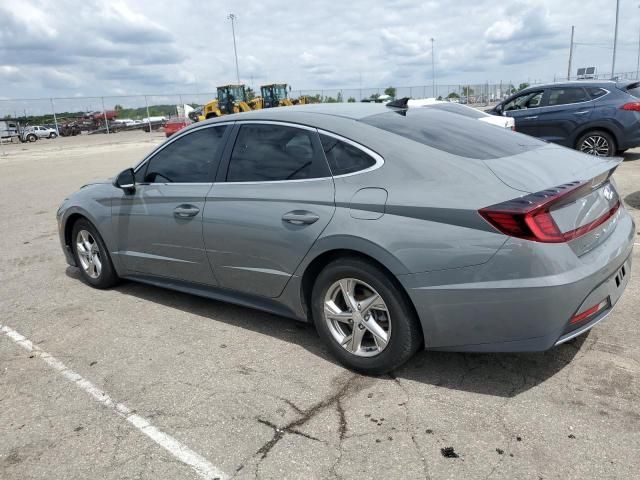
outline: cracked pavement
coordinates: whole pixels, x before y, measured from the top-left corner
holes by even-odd
[[[56,235],[55,212],[63,197],[89,180],[111,176],[131,165],[162,139],[161,135],[131,132],[108,136],[75,137],[4,147],[8,155],[0,158],[0,226],[0,322],[16,330],[87,379],[234,478],[340,478],[487,478],[633,478],[640,467],[640,332],[640,261],[636,245],[631,282],[615,311],[588,335],[542,354],[467,354],[422,352],[392,376],[364,377],[336,365],[311,326],[249,309],[129,282],[107,291],[95,291],[79,281],[77,271],[66,266]],[[0,479],[100,478],[112,479],[199,478],[193,471],[36,358],[6,338],[0,336]],[[623,198],[640,226],[640,150],[630,151],[615,176]]]

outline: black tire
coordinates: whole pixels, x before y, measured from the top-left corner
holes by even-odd
[[[576,149],[584,153],[594,155],[611,157],[615,155],[617,151],[617,147],[615,139],[612,135],[607,132],[599,130],[593,130],[585,133],[580,137],[576,143]],[[597,147],[596,144],[601,146]]]
[[[56,138],[57,136],[57,134],[52,132],[51,134],[50,132],[49,138],[52,139]]]
[[[31,143],[36,142],[37,140],[37,136],[34,134],[28,134],[26,138],[27,141]]]
[[[89,285],[95,288],[102,289],[106,289],[115,285],[119,279],[113,266],[110,256],[102,238],[93,224],[86,219],[82,218],[75,222],[72,229],[71,245],[75,261],[79,269],[82,280]],[[77,240],[79,233],[84,230],[89,232],[97,244],[99,252],[99,257],[101,261],[101,270],[98,276],[94,278],[90,276],[83,267],[78,250]]]
[[[623,156],[624,154],[628,149],[618,149],[616,153],[618,157],[619,156]]]
[[[422,345],[422,334],[415,314],[406,295],[384,271],[371,262],[355,257],[343,257],[330,263],[320,272],[313,286],[311,303],[314,323],[320,336],[337,359],[344,365],[351,369],[365,374],[380,375],[395,369],[410,359]],[[354,278],[371,286],[380,296],[387,307],[392,327],[388,343],[382,351],[374,356],[366,357],[359,356],[346,350],[333,336],[324,315],[324,301],[328,291],[337,281],[346,278]]]

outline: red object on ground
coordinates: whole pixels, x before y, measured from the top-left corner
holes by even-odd
[[[165,133],[166,137],[169,137],[183,128],[184,128],[192,123],[190,119],[183,117],[175,117],[177,118],[172,118],[168,120],[164,128]]]

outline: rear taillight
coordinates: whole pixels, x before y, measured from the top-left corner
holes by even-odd
[[[609,302],[608,298],[578,314],[574,315],[569,322],[572,325],[583,322],[595,316],[604,310],[609,306]]]
[[[620,107],[622,110],[635,111],[640,111],[640,102],[627,102]]]
[[[521,197],[488,207],[479,210],[480,215],[498,230],[507,235],[528,240],[546,243],[560,243],[569,241],[579,237],[593,230],[607,221],[616,213],[620,206],[619,199],[611,209],[597,219],[574,230],[562,232],[556,223],[551,213],[552,207],[559,207],[573,201],[584,194],[585,190],[592,190],[593,181],[580,183],[576,181],[546,190]]]

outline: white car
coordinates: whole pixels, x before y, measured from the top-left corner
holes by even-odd
[[[436,108],[479,120],[505,129],[515,130],[515,118],[509,117],[491,115],[477,109],[461,104],[443,101],[438,100],[434,98],[426,98],[424,99],[409,99],[407,103],[409,108],[424,107]]]
[[[41,126],[32,126],[27,128],[25,131],[25,137],[29,134],[35,134],[39,138],[51,138],[51,139],[55,138],[59,135],[56,130],[52,128]]]

